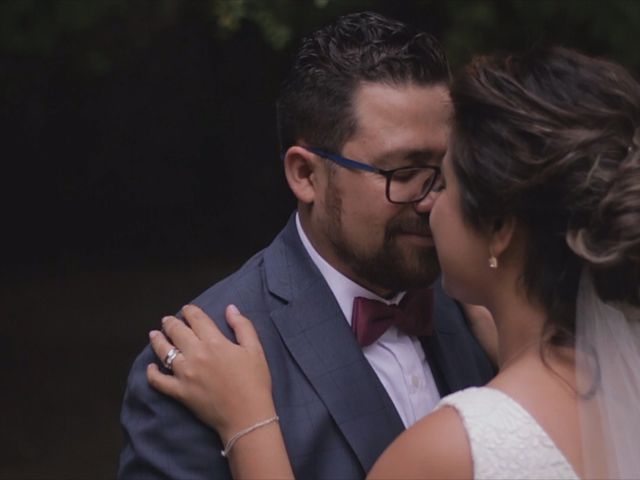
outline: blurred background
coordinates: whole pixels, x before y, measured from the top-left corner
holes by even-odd
[[[3,213],[0,301],[3,313],[0,334],[2,366],[0,370],[0,478],[114,478],[122,439],[118,416],[129,366],[163,315],[173,312],[267,244],[284,224],[295,206],[280,169],[274,119],[274,101],[300,37],[342,14],[371,9],[412,23],[436,35],[445,45],[455,70],[475,53],[523,48],[540,43],[559,43],[620,61],[636,74],[640,71],[640,0],[409,1],[371,0],[4,0],[0,3],[0,197]]]

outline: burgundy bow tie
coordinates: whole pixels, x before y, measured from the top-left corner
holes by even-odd
[[[390,326],[395,325],[402,331],[408,335],[421,336],[433,334],[433,290],[428,288],[407,292],[399,305],[388,305],[380,301],[359,297],[354,298],[352,317],[352,329],[360,346],[365,347],[375,342]]]

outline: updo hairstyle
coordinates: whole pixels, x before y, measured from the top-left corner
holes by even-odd
[[[553,343],[567,341],[575,331],[575,304],[579,278],[584,265],[592,271],[597,292],[603,300],[640,304],[640,86],[624,68],[612,62],[588,57],[575,51],[557,47],[537,50],[518,56],[478,57],[454,79],[451,92],[455,110],[451,159],[461,187],[463,215],[475,228],[492,228],[506,218],[515,217],[528,233],[526,263],[522,279],[527,294],[549,309],[549,325],[554,327]]]

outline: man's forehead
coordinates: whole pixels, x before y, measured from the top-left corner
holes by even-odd
[[[355,129],[367,124],[372,118],[378,122],[401,123],[413,121],[415,118],[428,119],[438,124],[447,124],[451,121],[453,110],[451,98],[447,84],[437,84],[419,85],[414,83],[394,84],[363,82],[358,86],[353,95],[351,103],[351,116],[353,117]]]
[[[419,83],[409,80],[400,82],[370,81],[360,81],[355,87],[352,94],[352,104],[359,103],[364,98],[374,98],[377,96],[386,97],[395,93],[400,94],[407,92],[413,91],[425,93],[431,93],[435,101],[437,99],[443,103],[451,104],[450,89],[447,83],[443,82],[427,83]]]
[[[346,143],[365,151],[370,161],[376,160],[380,168],[393,165],[402,160],[412,163],[439,163],[446,149],[446,143],[450,127],[451,113],[451,102],[446,84],[420,85],[409,83],[395,85],[368,82],[360,85],[353,104],[354,133]]]

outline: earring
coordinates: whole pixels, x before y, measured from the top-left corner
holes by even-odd
[[[493,269],[497,269],[498,267],[498,259],[493,255],[491,255],[488,260],[489,266],[489,267]]]

